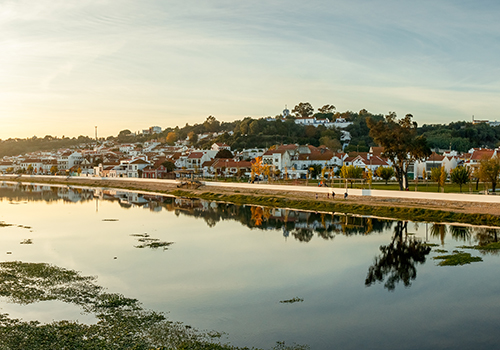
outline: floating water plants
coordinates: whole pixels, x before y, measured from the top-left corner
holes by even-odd
[[[439,260],[443,260],[437,265],[442,266],[451,266],[464,265],[469,264],[473,262],[480,262],[484,260],[480,257],[475,257],[470,255],[472,254],[461,251],[454,250],[452,254],[446,255],[437,256],[432,259]]]

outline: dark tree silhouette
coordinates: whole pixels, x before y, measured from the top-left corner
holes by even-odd
[[[407,234],[402,234],[407,232],[407,222],[398,221],[395,230],[391,243],[385,246],[380,246],[381,255],[375,258],[374,264],[369,267],[368,273],[365,282],[366,287],[378,282],[382,282],[386,280],[384,287],[390,291],[394,290],[397,283],[402,282],[406,288],[411,286],[411,281],[416,279],[417,274],[416,265],[425,263],[426,255],[430,253],[431,249],[420,242],[413,238],[408,238]]]

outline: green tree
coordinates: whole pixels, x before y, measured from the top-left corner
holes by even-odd
[[[417,123],[412,121],[413,115],[407,114],[404,118],[397,120],[396,113],[390,112],[383,120],[377,121],[371,117],[367,117],[366,121],[370,130],[369,134],[374,140],[378,144],[384,148],[383,155],[389,159],[393,164],[395,175],[401,190],[405,190],[409,187],[408,178],[408,166],[418,160],[426,159],[431,153],[425,137],[417,135]]]
[[[259,132],[259,124],[257,120],[253,120],[249,125],[249,134],[253,135],[257,135]]]
[[[229,159],[233,158],[233,156],[232,152],[226,149],[223,149],[219,151],[218,152],[215,156],[215,158],[218,158]]]
[[[450,176],[452,183],[454,183],[458,184],[460,188],[460,192],[462,192],[462,186],[465,184],[469,183],[471,176],[471,169],[467,167],[462,166],[458,166],[460,167],[457,167],[451,171]]]
[[[376,175],[384,180],[386,185],[388,184],[388,180],[394,176],[394,169],[391,167],[378,167],[376,171]]]
[[[194,132],[192,131],[188,133],[188,137],[190,142],[192,145],[197,143],[198,141],[198,135]]]
[[[335,111],[336,107],[333,105],[325,104],[327,105],[325,105],[318,109],[319,112],[324,114],[333,113]]]
[[[481,160],[479,168],[479,176],[483,181],[487,182],[491,182],[492,187],[492,191],[495,192],[498,179],[500,172],[500,159],[497,155],[489,159],[485,159]]]
[[[167,170],[167,172],[171,172],[175,170],[175,164],[173,162],[169,161],[164,161],[164,162],[160,164],[163,165]]]
[[[313,109],[312,105],[308,102],[305,103],[301,102],[293,108],[292,113],[297,117],[306,118],[312,116],[314,112],[314,107]]]
[[[320,145],[324,145],[325,146],[334,152],[338,152],[337,151],[342,149],[342,146],[339,140],[337,139],[332,139],[332,138],[328,136],[324,136],[319,139],[319,141]]]
[[[214,116],[210,115],[211,116],[208,116],[206,120],[203,124],[207,132],[215,132],[219,130],[220,124],[220,123]]]

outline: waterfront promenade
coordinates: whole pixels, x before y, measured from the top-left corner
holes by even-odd
[[[316,193],[325,195],[333,190],[339,198],[343,197],[345,191],[347,190],[349,196],[364,197],[392,198],[400,200],[431,200],[455,202],[487,203],[500,204],[500,195],[488,195],[460,193],[422,192],[410,191],[378,190],[324,187],[257,183],[248,183],[205,181],[201,181],[202,185],[207,187],[216,189],[239,190],[243,192],[260,190],[264,195],[267,191]],[[125,183],[135,183],[139,188],[142,183],[176,186],[182,182],[178,180],[158,179],[128,178],[88,177],[70,176],[24,175],[1,175],[0,180],[7,181],[15,179],[27,182],[48,181],[57,181],[61,183],[69,181],[76,183],[80,182],[84,184],[89,181],[97,181],[104,186],[113,186],[113,184]]]

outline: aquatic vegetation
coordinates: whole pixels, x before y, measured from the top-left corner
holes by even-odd
[[[448,253],[448,251],[446,250],[441,249],[438,249],[434,250],[434,252],[441,253]]]
[[[116,219],[110,218],[112,219],[104,219],[101,221],[111,222],[115,222],[120,220]]]
[[[294,297],[294,298],[286,300],[283,300],[279,302],[281,303],[291,303],[302,302],[305,300],[303,299],[298,297]]]
[[[115,293],[106,293],[103,288],[95,284],[96,278],[92,276],[81,276],[78,272],[43,263],[29,263],[14,261],[0,263],[0,295],[12,302],[24,305],[47,300],[58,300],[80,306],[84,312],[95,314],[99,322],[89,325],[71,321],[58,321],[47,324],[43,324],[37,321],[26,321],[11,318],[6,314],[0,314],[0,349],[183,349],[240,349],[219,343],[222,334],[215,332],[201,332],[182,323],[167,320],[164,314],[144,309],[138,301]]]
[[[32,240],[30,239],[24,239],[24,240],[19,243],[21,244],[33,244]]]
[[[6,227],[13,226],[13,224],[9,224],[2,221],[0,223],[0,227]]]
[[[500,250],[500,242],[492,242],[485,245],[474,246],[474,249],[481,250]]]
[[[435,247],[439,246],[439,244],[431,243],[422,243],[423,246],[430,247]]]
[[[438,260],[443,260],[437,265],[442,266],[451,266],[464,265],[469,264],[473,262],[480,262],[484,260],[480,257],[474,257],[469,253],[461,251],[453,250],[453,254],[447,255],[443,255],[434,257],[433,259]]]
[[[141,234],[131,234],[131,236],[136,237],[141,237],[137,239],[140,244],[135,246],[137,248],[149,248],[154,249],[163,248],[163,250],[167,250],[170,245],[174,244],[174,242],[170,242],[160,241],[159,239],[155,238],[149,238],[150,236],[149,234],[145,233]]]

